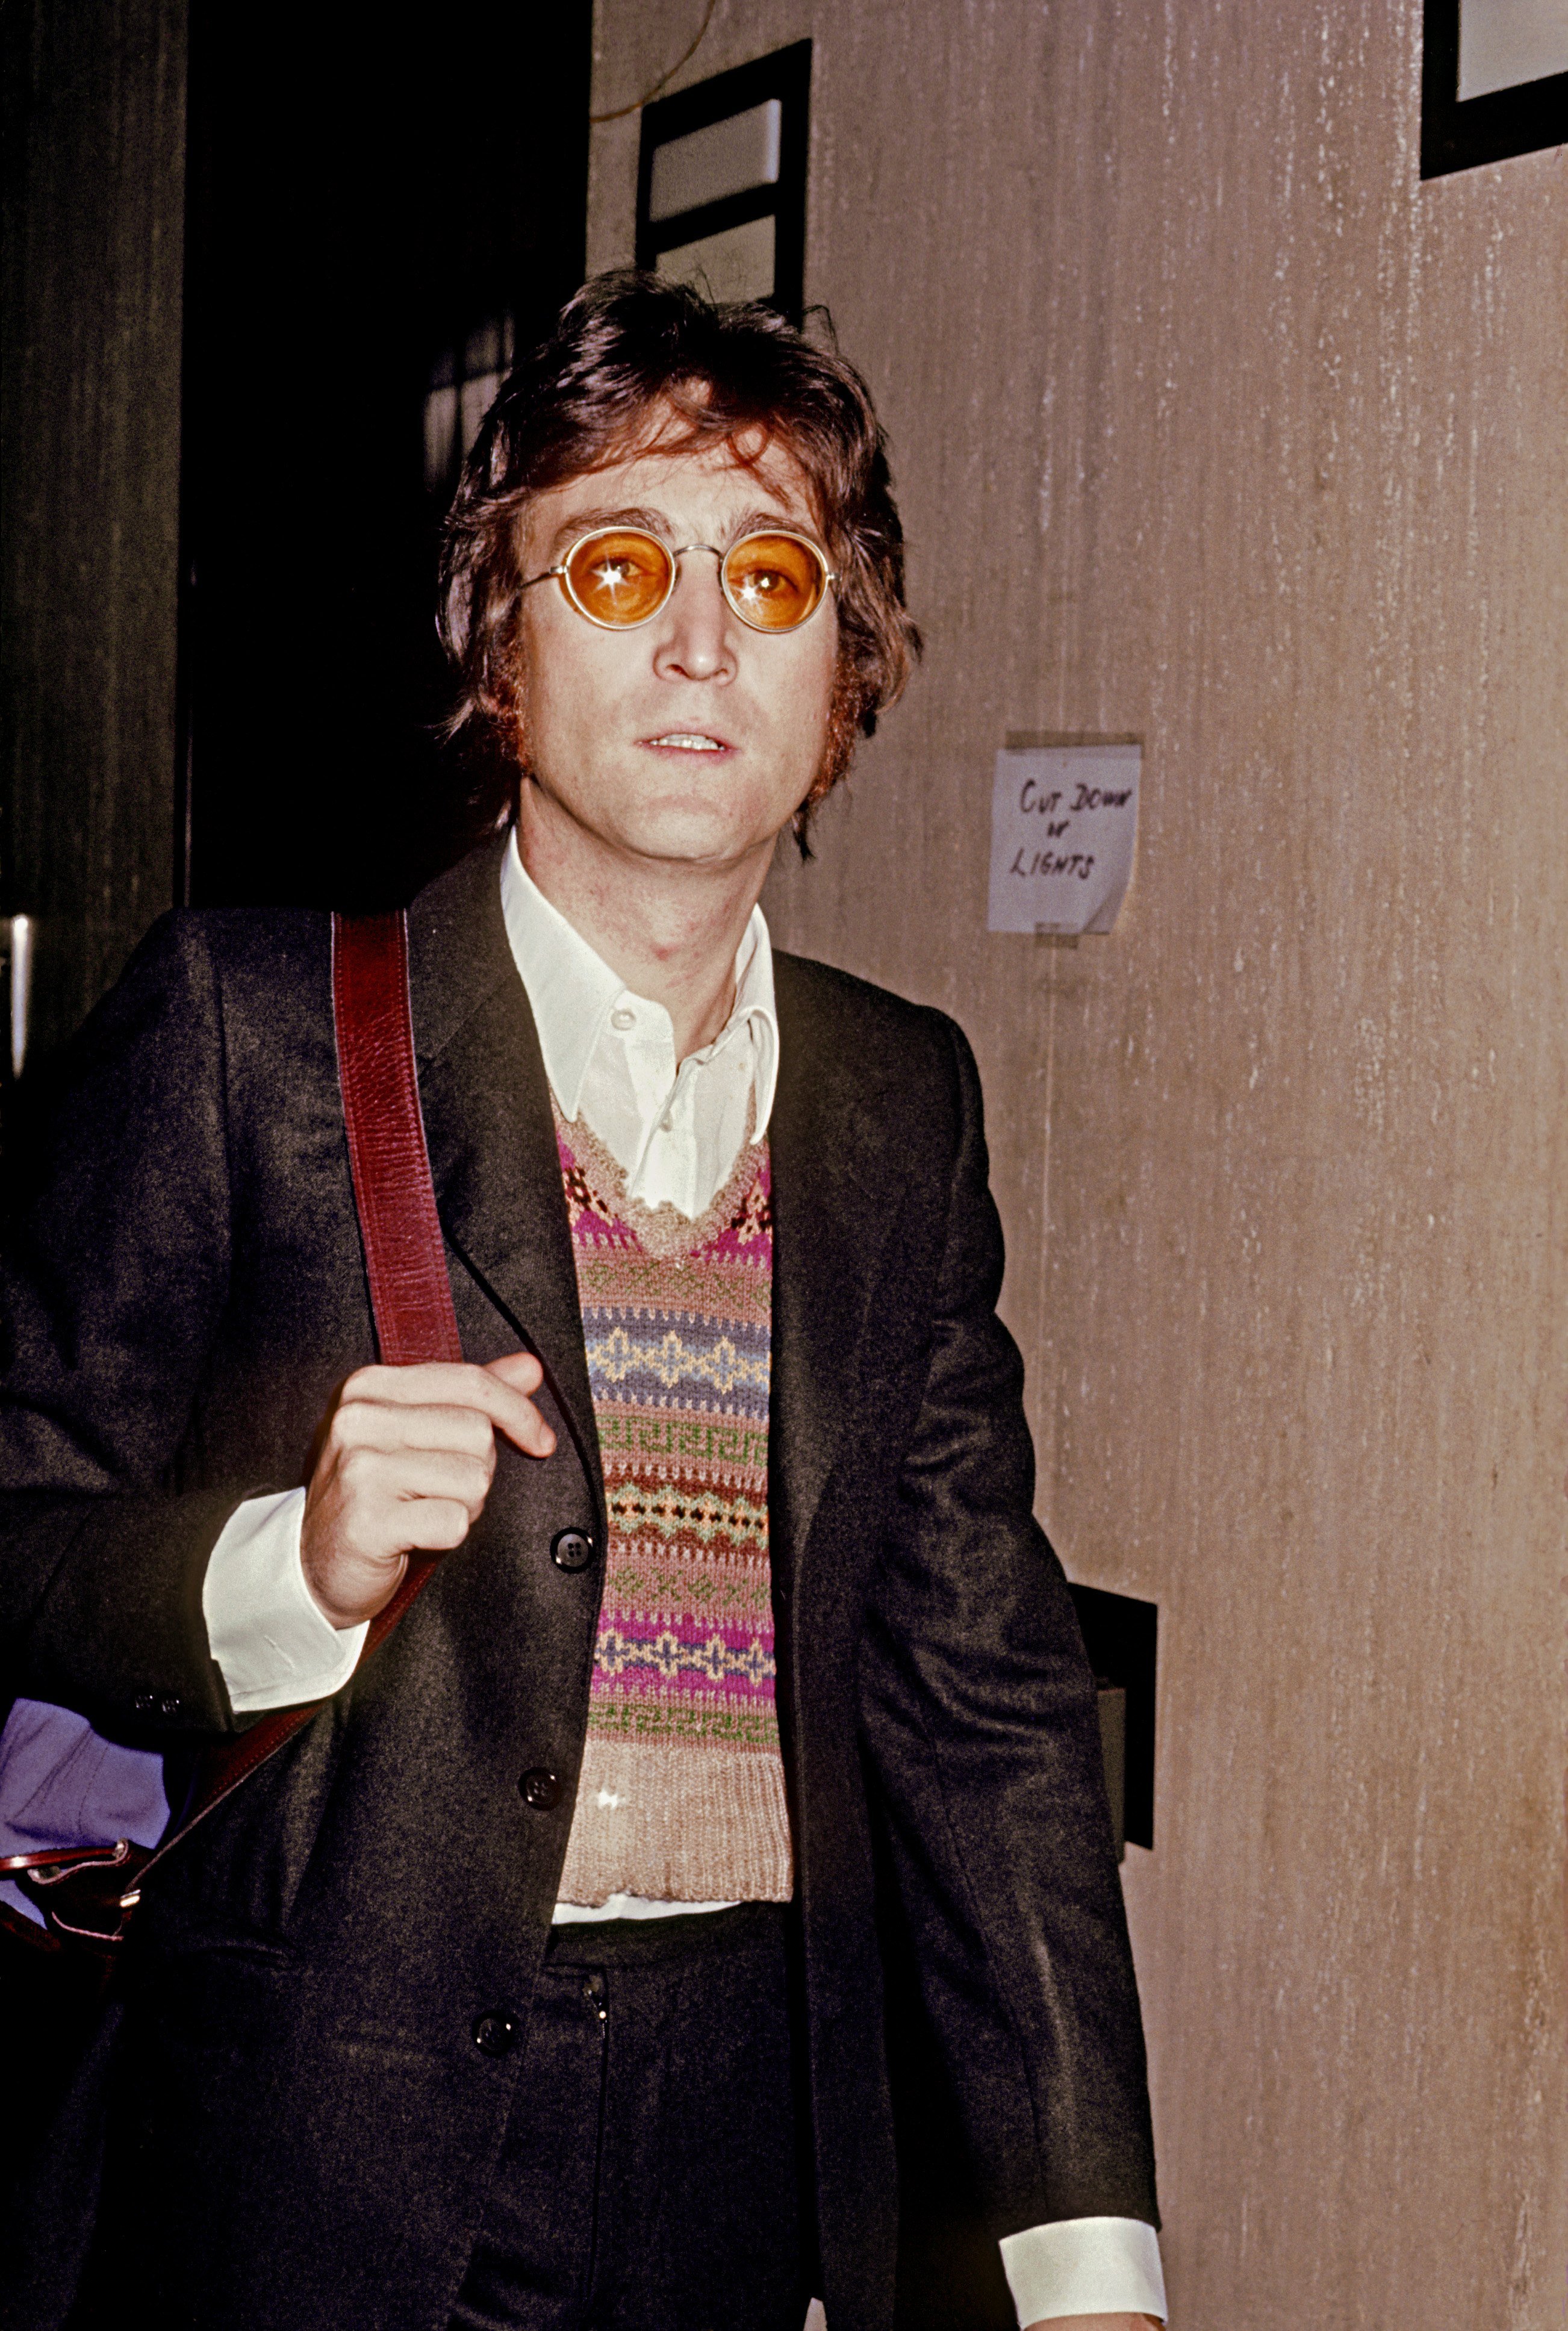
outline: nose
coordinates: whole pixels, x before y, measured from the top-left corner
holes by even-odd
[[[736,622],[719,584],[719,555],[700,544],[683,549],[679,556],[676,585],[659,619],[653,661],[656,674],[676,680],[727,680],[735,677],[736,660]]]

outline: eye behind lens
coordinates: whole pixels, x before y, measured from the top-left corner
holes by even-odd
[[[826,582],[824,565],[812,545],[792,535],[760,533],[743,538],[727,555],[722,570],[727,596],[741,619],[758,630],[787,630],[798,626],[814,612],[823,595]]]
[[[649,620],[663,604],[672,587],[673,564],[669,549],[654,537],[636,529],[611,528],[588,536],[574,547],[565,563],[565,578],[575,604],[592,621],[608,628],[629,628]]]

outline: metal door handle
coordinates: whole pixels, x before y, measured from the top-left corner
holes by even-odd
[[[10,1064],[13,1080],[21,1078],[26,1054],[36,918],[25,914],[0,915],[0,962],[9,966],[9,1004]]]

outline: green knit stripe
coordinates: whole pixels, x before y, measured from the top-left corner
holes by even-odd
[[[742,1701],[705,1693],[676,1698],[623,1689],[594,1696],[589,1709],[588,1736],[603,1740],[625,1739],[701,1747],[709,1745],[776,1755],[780,1752],[775,1708],[770,1700]]]
[[[603,1402],[596,1410],[602,1453],[607,1464],[616,1460],[647,1459],[746,1469],[765,1478],[769,1441],[765,1425],[724,1416],[624,1409]]]

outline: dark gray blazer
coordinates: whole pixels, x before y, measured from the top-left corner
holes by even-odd
[[[994,2238],[1057,2217],[1155,2214],[1141,2031],[1103,1791],[1092,1688],[1060,1567],[1035,1522],[1019,1355],[993,1311],[1003,1268],[971,1052],[952,1022],[819,965],[776,959],[782,1070],[771,1133],[776,1225],[770,1493],[780,1707],[797,1852],[799,1961],[822,2288],[832,2331],[881,2331],[895,2319],[901,2030],[921,2073],[932,2183],[994,2262]],[[113,2075],[102,2231],[143,2310],[200,2331],[441,2331],[463,2273],[520,2060],[481,2054],[470,2029],[487,2009],[526,2014],[556,1894],[584,1730],[599,1578],[551,1562],[551,1536],[575,1524],[603,1542],[603,1489],[575,1277],[541,1055],[499,914],[498,851],[488,846],[427,889],[411,909],[412,990],[423,1101],[464,1350],[482,1361],[527,1343],[543,1358],[558,1451],[542,1464],[504,1450],[484,1517],[391,1641],[297,1739],[172,1859],[138,1914]],[[165,918],[77,1041],[40,1196],[24,1212],[6,1272],[0,1610],[10,1690],[71,1704],[121,1737],[175,1753],[234,1727],[200,1617],[204,1560],[236,1501],[306,1478],[313,1432],[337,1382],[375,1353],[335,1073],[327,918],[308,912],[185,913]],[[537,1765],[561,1775],[559,1806],[531,1809],[518,1779]]]

